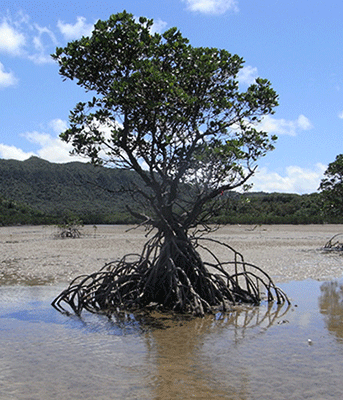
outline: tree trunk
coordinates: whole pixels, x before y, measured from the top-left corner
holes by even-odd
[[[75,279],[51,304],[60,312],[69,313],[62,304],[66,303],[74,313],[80,315],[83,309],[93,312],[110,313],[115,313],[120,310],[133,311],[141,309],[155,309],[203,316],[207,313],[212,313],[219,305],[224,312],[228,305],[242,302],[254,304],[259,304],[262,299],[262,287],[266,290],[266,299],[271,302],[276,294],[277,303],[288,301],[287,297],[280,289],[275,286],[270,277],[259,268],[244,262],[243,257],[228,245],[218,242],[213,239],[207,239],[209,243],[214,242],[223,246],[229,252],[228,257],[233,255],[233,261],[226,261],[222,262],[205,246],[199,243],[203,238],[190,238],[187,234],[186,230],[177,224],[164,223],[157,232],[146,244],[141,254],[132,259],[132,255],[128,255],[121,260],[107,264],[99,271],[86,277],[82,276]],[[211,263],[203,262],[196,248],[201,247],[209,253],[215,261]],[[209,272],[209,266],[218,272]],[[233,272],[228,272],[227,267],[234,268]]]

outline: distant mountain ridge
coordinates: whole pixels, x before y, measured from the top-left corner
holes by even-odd
[[[96,167],[90,164],[79,162],[73,162],[62,164],[53,163],[34,156],[24,161],[0,159],[0,194],[3,199],[14,201],[49,215],[60,216],[71,214],[79,215],[84,221],[89,222],[100,218],[106,220],[106,215],[109,223],[120,220],[120,215],[125,221],[130,219],[125,207],[130,200],[127,194],[120,193],[120,187],[127,187],[133,182],[137,182],[137,176],[130,171],[100,167]]]
[[[130,195],[120,190],[121,188],[128,189],[133,183],[138,186],[143,185],[136,173],[131,171],[95,166],[80,162],[73,162],[62,164],[52,163],[37,157],[32,157],[25,161],[9,160],[0,159],[0,225],[27,224],[53,224],[60,223],[71,217],[78,217],[86,224],[105,224],[132,223],[136,222],[126,208],[127,203],[134,210],[133,201]],[[343,223],[343,217],[331,217],[323,214],[321,196],[317,193],[303,195],[283,193],[270,193],[256,192],[241,194],[233,192],[227,195],[228,202],[223,207],[219,215],[214,216],[213,222],[237,224],[303,224],[328,222],[333,223]]]

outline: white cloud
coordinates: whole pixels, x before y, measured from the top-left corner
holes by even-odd
[[[279,135],[283,135],[296,136],[300,131],[309,130],[313,128],[312,124],[309,119],[305,115],[301,115],[295,120],[291,121],[283,119],[277,119],[269,115],[268,115],[263,118],[261,124],[260,122],[259,128],[267,132]]]
[[[309,130],[313,127],[309,119],[303,115],[300,115],[297,120],[296,122],[296,126],[302,130]]]
[[[37,24],[34,24],[35,34],[32,39],[32,43],[34,47],[34,53],[28,56],[29,59],[37,64],[50,63],[54,62],[49,54],[51,49],[51,45],[57,46],[58,42],[54,34],[50,29],[46,27],[42,27]]]
[[[31,152],[27,153],[20,149],[14,146],[5,145],[0,143],[0,158],[7,159],[13,159],[22,161],[27,159],[31,156],[35,154]]]
[[[88,161],[83,158],[76,156],[71,157],[70,152],[73,149],[71,144],[66,143],[59,138],[59,134],[67,129],[67,122],[61,119],[54,119],[49,122],[47,126],[48,130],[54,132],[52,133],[33,131],[22,134],[30,143],[36,146],[35,155],[51,162],[61,163],[75,161]]]
[[[339,118],[342,119],[343,119],[343,111],[341,111],[338,115]]]
[[[168,23],[160,19],[156,19],[158,20],[154,20],[153,27],[152,25],[151,32],[154,33],[162,33],[165,29]]]
[[[61,163],[75,161],[87,161],[83,158],[79,157],[71,157],[70,152],[72,149],[72,145],[62,141],[59,137],[55,137],[48,133],[34,131],[23,134],[24,137],[33,144],[37,145],[38,148],[35,152],[35,156],[36,155],[43,159],[47,160],[51,162]],[[54,120],[49,123],[49,126],[53,128],[56,132],[58,126],[62,127],[62,120]]]
[[[59,137],[60,133],[64,132],[69,127],[66,121],[59,118],[52,120],[44,127],[42,127],[42,131],[32,131],[21,134],[27,141],[31,143],[31,148],[34,148],[34,151],[26,152],[17,147],[5,145],[0,143],[0,158],[24,160],[34,155],[51,162],[62,163],[76,161],[88,162],[89,158],[76,155],[71,157],[70,153],[73,149],[72,144],[62,141]],[[103,130],[105,139],[110,140],[113,127],[113,123],[107,122],[109,123],[98,127]],[[105,160],[106,158],[106,153],[102,153]]]
[[[7,11],[7,15],[0,20],[0,52],[6,53],[13,56],[19,56],[28,59],[36,64],[55,63],[50,55],[59,44],[59,40],[63,36],[63,41],[77,39],[83,36],[91,35],[94,25],[86,22],[86,17],[78,16],[74,25],[58,20],[57,27],[54,31],[46,26],[40,26],[39,24],[32,22],[30,16],[22,12],[12,15]],[[159,32],[165,29],[167,23],[157,18],[152,28],[152,32]]]
[[[29,59],[36,64],[43,64],[52,63],[54,62],[49,54],[41,54],[38,53],[30,55],[29,54],[28,59]]]
[[[0,52],[5,52],[14,55],[20,55],[26,43],[26,38],[22,33],[15,29],[15,27],[10,25],[8,21],[4,19],[0,26]]]
[[[35,36],[33,40],[36,50],[40,52],[44,51],[45,47],[43,43],[43,38],[44,36],[48,36],[50,40],[53,44],[57,45],[57,40],[54,34],[50,29],[46,27],[42,27],[37,24],[33,24],[35,28],[38,33],[39,34]]]
[[[30,17],[24,13],[20,12],[13,16],[12,17],[8,11],[6,18],[3,19],[0,25],[0,52],[4,52],[13,56],[20,56],[28,59],[37,64],[49,63],[53,62],[50,54],[58,43],[54,33],[47,27],[42,27],[35,23],[30,23]]]
[[[258,71],[256,67],[248,66],[244,66],[239,72],[237,76],[239,82],[247,85],[251,85],[251,84],[255,83],[255,80],[258,76]]]
[[[87,162],[87,159],[76,156],[71,156],[69,152],[73,149],[71,145],[64,142],[61,139],[49,137],[49,141],[46,142],[45,146],[41,148],[38,152],[39,157],[48,161],[58,163],[62,163],[76,161],[82,161]]]
[[[326,166],[318,162],[312,169],[304,168],[297,166],[291,166],[287,167],[284,174],[280,174],[276,172],[270,171],[266,168],[260,168],[252,178],[250,183],[254,183],[252,191],[277,192],[295,193],[302,194],[316,192],[327,166]]]
[[[228,11],[238,12],[238,2],[235,0],[182,0],[187,3],[187,9],[191,11],[203,13],[208,14],[223,14]]]
[[[66,121],[59,119],[55,119],[49,122],[49,126],[54,132],[55,133],[59,135],[61,133],[65,131],[68,127],[68,125]]]
[[[78,16],[75,24],[70,24],[62,22],[64,21],[59,20],[57,24],[57,26],[63,35],[66,40],[77,39],[81,38],[83,36],[87,36],[91,35],[94,25],[92,24],[87,24],[86,22],[86,18]]]
[[[74,161],[89,161],[81,156],[71,156],[70,152],[72,149],[72,145],[62,141],[59,137],[59,134],[67,128],[67,122],[60,119],[54,119],[48,123],[47,128],[48,133],[43,131],[43,132],[34,131],[25,133],[20,136],[24,137],[35,150],[26,152],[19,148],[14,146],[5,145],[0,143],[0,158],[9,159],[25,160],[34,155],[51,162],[62,163]]]
[[[4,67],[2,63],[0,61],[0,89],[3,88],[15,85],[18,83],[18,80],[13,73],[14,72],[6,72]]]
[[[42,133],[35,131],[31,132],[27,132],[21,136],[24,136],[29,142],[40,145],[42,147],[46,146],[47,145],[51,142],[52,138],[51,137],[48,133]]]

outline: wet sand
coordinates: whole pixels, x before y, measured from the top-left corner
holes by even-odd
[[[226,226],[213,233],[211,237],[229,244],[244,255],[245,260],[265,269],[291,298],[292,305],[263,304],[259,307],[242,307],[231,313],[187,320],[165,320],[165,329],[156,329],[130,319],[124,320],[84,312],[82,318],[66,317],[51,307],[51,300],[76,276],[98,270],[106,263],[127,254],[140,252],[146,240],[143,229],[127,231],[127,226],[112,226],[84,227],[82,239],[56,239],[57,229],[53,227],[0,227],[0,400],[59,400],[63,398],[82,400],[132,399],[153,400],[187,399],[270,400],[310,399],[317,400],[341,399],[343,391],[343,301],[343,253],[325,253],[319,249],[335,234],[343,232],[343,225],[281,226]],[[215,253],[224,259],[228,256],[219,246],[214,246]]]
[[[140,253],[147,239],[143,228],[131,229],[127,226],[111,225],[86,226],[81,229],[82,237],[77,239],[65,239],[57,238],[58,228],[51,226],[21,226],[0,228],[0,285],[22,284],[27,285],[66,283],[77,276],[97,271],[106,263],[120,258],[129,253]],[[341,277],[343,273],[343,253],[326,253],[320,250],[333,235],[343,232],[343,225],[269,225],[257,226],[236,225],[222,227],[209,236],[228,244],[243,255],[246,261],[264,269],[277,283],[298,280],[310,279],[321,280]],[[232,255],[220,247],[212,244],[213,251],[223,260],[231,259]]]

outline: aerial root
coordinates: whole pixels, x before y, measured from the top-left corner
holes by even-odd
[[[265,273],[262,269],[244,261],[242,255],[226,244],[215,240],[200,238],[184,241],[174,239],[162,243],[156,235],[145,246],[142,255],[131,254],[124,257],[120,260],[107,263],[100,271],[87,275],[82,275],[73,280],[68,287],[53,300],[52,306],[62,313],[81,315],[82,311],[86,310],[92,313],[103,313],[108,315],[124,311],[132,311],[146,309],[155,309],[203,316],[208,313],[212,313],[219,308],[224,311],[228,309],[233,305],[244,303],[258,305],[265,300],[269,302],[275,301],[279,304],[286,303],[290,304],[288,297],[280,288],[276,287],[269,275]],[[224,247],[232,257],[232,261],[220,261],[216,255],[207,247],[211,242]],[[203,251],[207,256],[207,261],[202,261],[197,249]]]
[[[338,233],[340,234],[336,234],[324,245],[323,250],[328,251],[343,251],[343,243],[342,241],[343,237],[343,233]]]

